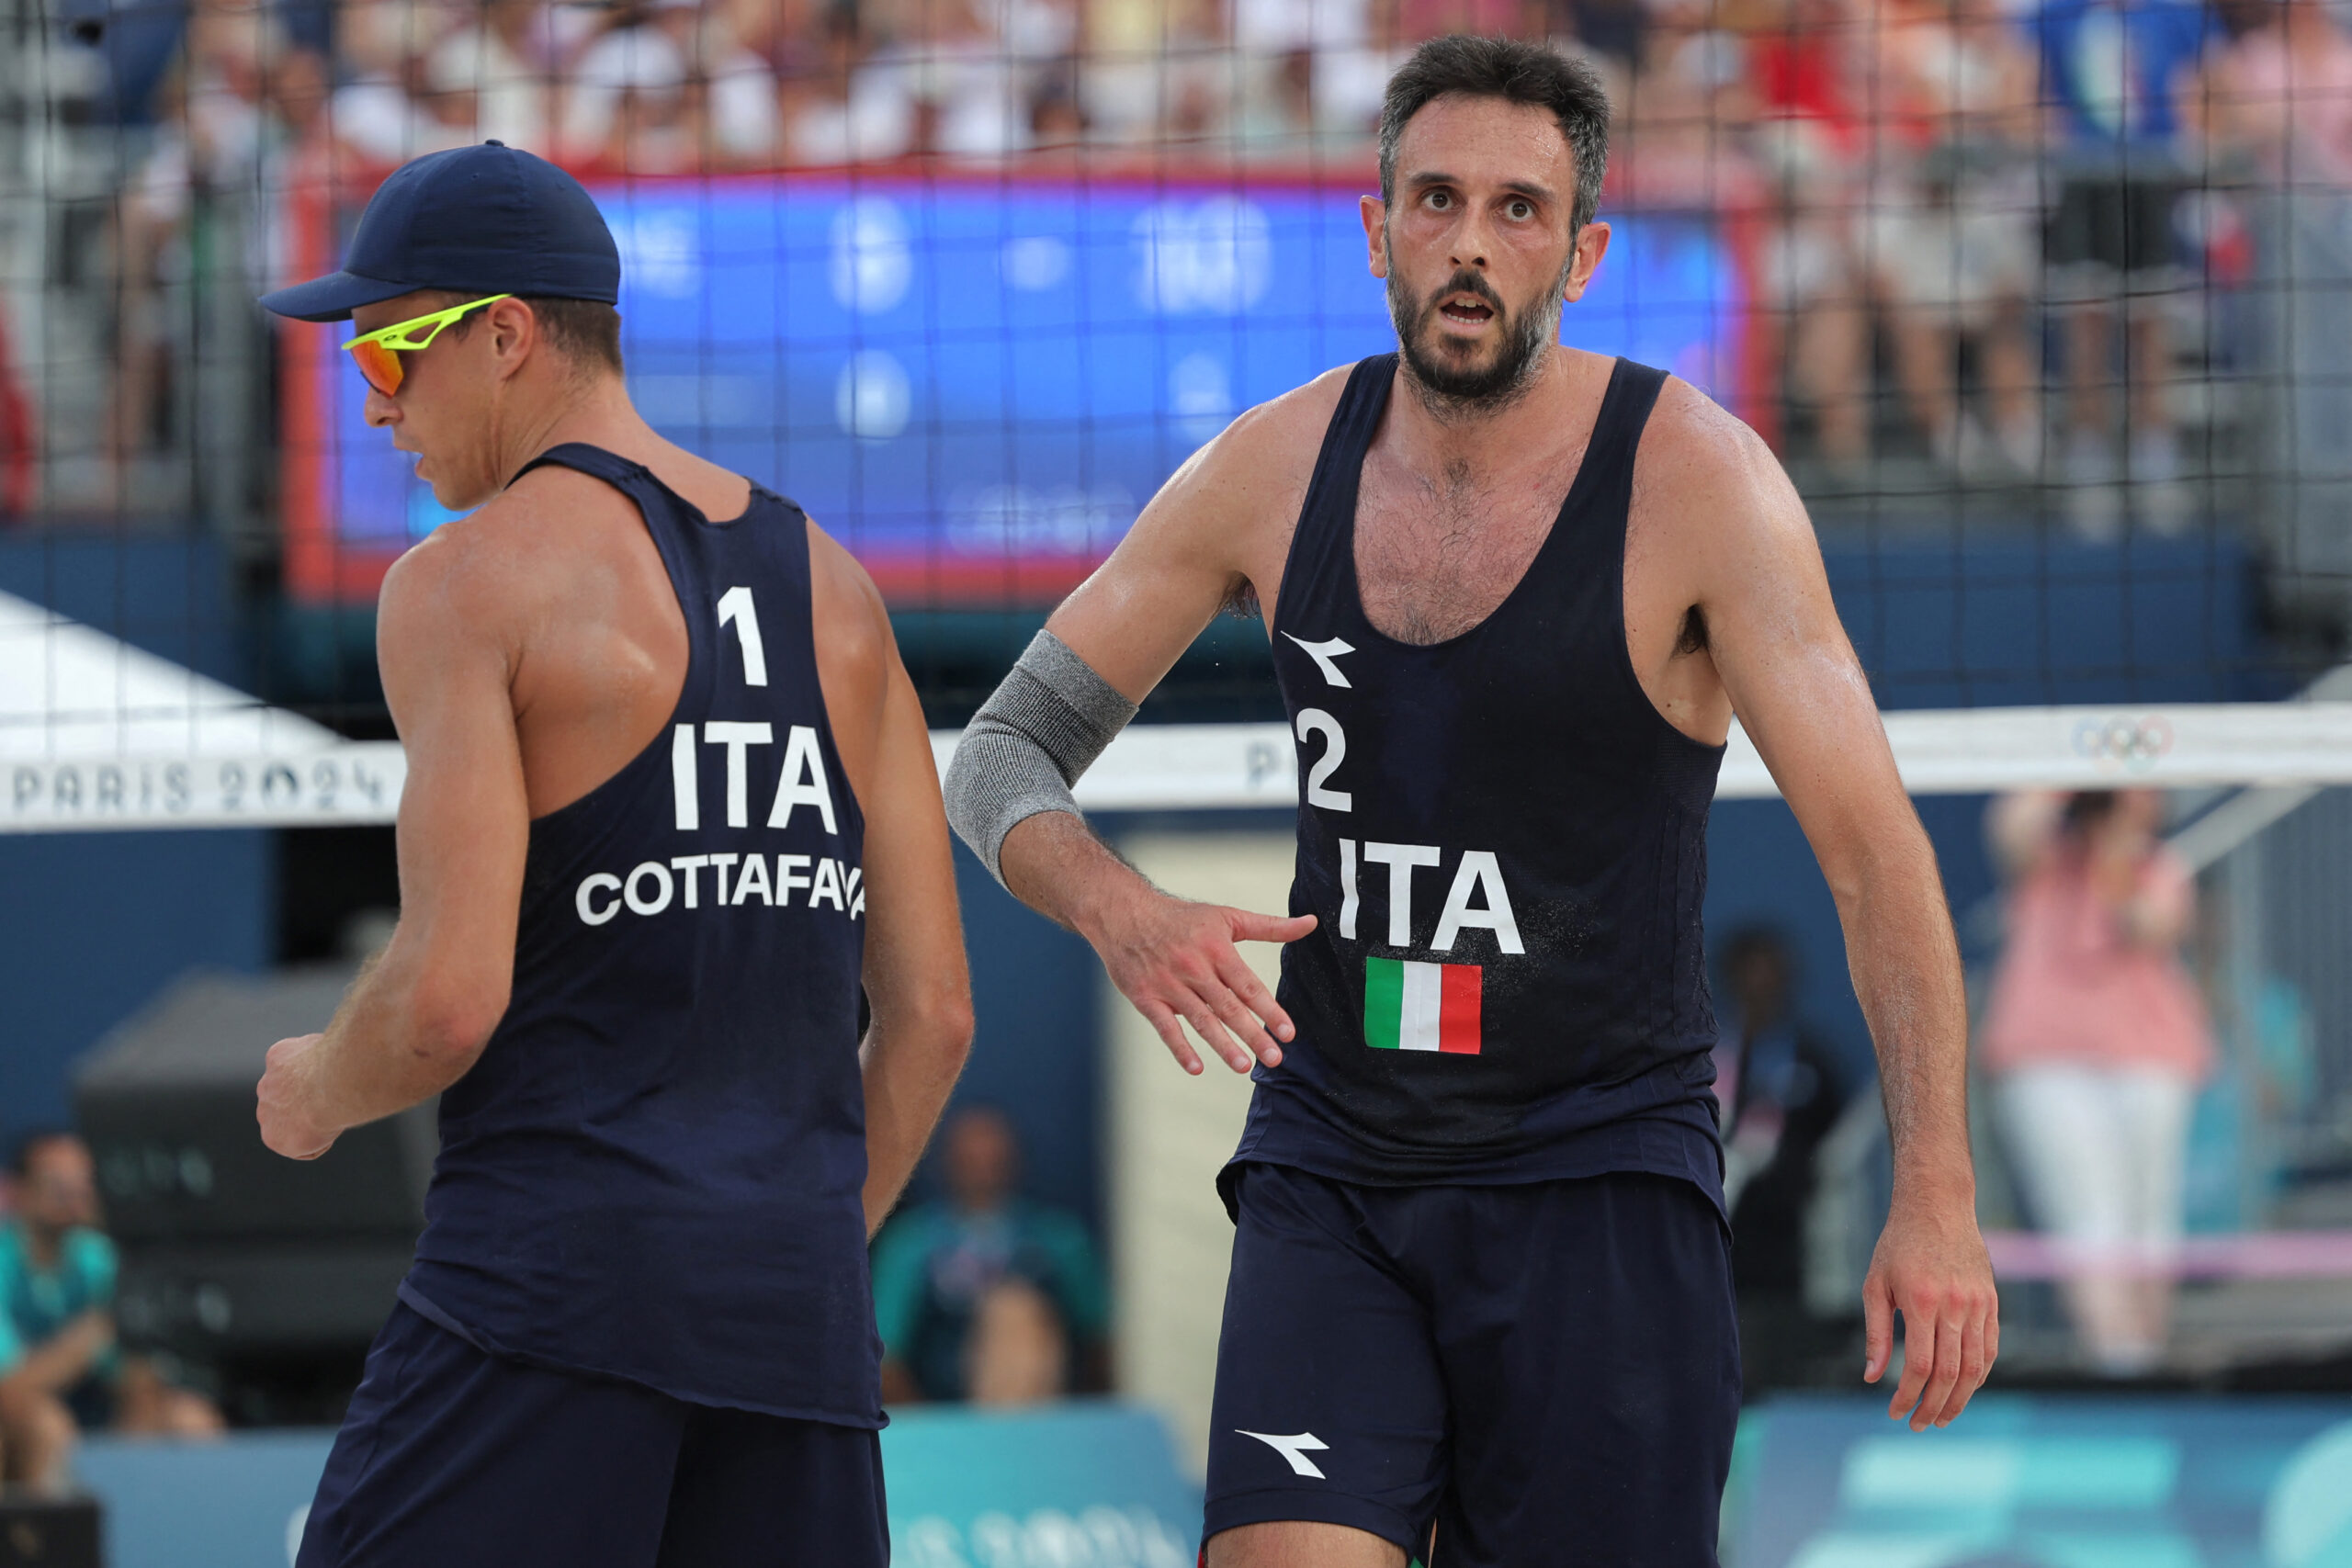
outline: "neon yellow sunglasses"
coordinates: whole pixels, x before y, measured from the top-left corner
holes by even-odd
[[[389,397],[397,392],[405,378],[400,353],[424,350],[447,326],[476,310],[514,296],[502,293],[384,327],[345,343],[341,347],[351,354],[367,382],[375,389]]]

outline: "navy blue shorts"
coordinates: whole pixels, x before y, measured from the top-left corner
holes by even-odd
[[[1204,1537],[1255,1522],[1318,1521],[1367,1530],[1422,1557],[1436,1529],[1434,1568],[1714,1568],[1720,1505],[1739,1408],[1740,1373],[1727,1234],[1711,1200],[1688,1180],[1634,1172],[1519,1185],[1378,1188],[1340,1182],[1284,1167],[1254,1163],[1238,1173],[1238,1226],[1216,1372]]]
[[[859,1428],[687,1404],[635,1384],[527,1365],[489,1355],[400,1303],[378,1337],[322,1479],[297,1560],[298,1568],[526,1568],[537,1563],[574,1568],[883,1568],[889,1559],[878,1433]]]

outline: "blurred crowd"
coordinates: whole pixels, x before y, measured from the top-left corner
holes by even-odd
[[[2049,164],[2059,182],[2115,172],[2188,177],[2216,159],[2264,162],[2340,185],[2352,180],[2352,46],[2332,0],[332,0],[328,10],[294,8],[310,0],[191,0],[177,45],[118,107],[183,122],[187,175],[201,179],[253,159],[268,137],[322,135],[380,164],[492,136],[579,166],[648,173],[884,161],[920,152],[996,158],[1068,144],[1199,144],[1204,151],[1296,151],[1303,137],[1360,142],[1374,130],[1385,79],[1419,41],[1453,30],[1546,37],[1600,67],[1634,136],[1804,188],[1806,207],[1835,210],[1837,196],[1899,220],[1872,248],[1913,259],[1970,250],[1967,306],[1991,305],[2019,270],[2016,238],[1948,215],[2013,209],[2019,170]],[[1846,250],[1863,236],[1815,230],[1795,250]],[[1794,255],[1780,265],[1795,276],[1821,270],[1819,258]],[[2118,215],[2076,213],[2067,220],[2083,231]],[[2083,234],[2052,263],[2075,265]]]
[[[1744,255],[1755,347],[1775,385],[1774,435],[1833,481],[1894,450],[1960,482],[2046,484],[2082,535],[2177,531],[2195,520],[2227,371],[2352,345],[2352,5],[2323,0],[189,0],[144,16],[145,43],[126,31],[47,79],[127,127],[111,254],[123,284],[108,440],[117,461],[154,439],[176,335],[153,301],[188,265],[192,208],[224,197],[251,208],[238,230],[254,276],[284,270],[274,197],[326,169],[346,196],[406,157],[490,137],[604,174],[674,174],[956,159],[1143,158],[1162,173],[1263,160],[1348,172],[1365,165],[1385,79],[1417,42],[1452,29],[1544,36],[1592,61],[1619,105],[1611,204],[1719,211]],[[2352,461],[2352,421],[2324,399],[2233,416],[2286,433],[2300,463]]]
[[[1362,159],[1387,74],[1417,41],[1451,29],[1546,35],[1594,62],[1619,103],[1616,200],[1737,210],[1752,243],[1752,287],[1798,444],[1833,470],[1863,463],[1889,428],[1957,475],[2056,478],[2076,492],[2073,519],[2087,535],[2112,535],[2126,513],[2162,532],[2189,519],[2174,370],[2185,353],[2181,296],[2246,279],[2257,213],[2226,193],[2292,182],[2307,204],[2352,200],[2352,31],[2328,0],[342,0],[324,12],[197,0],[165,66],[122,107],[162,126],[122,201],[121,267],[133,281],[155,273],[198,191],[282,185],[287,158],[323,148],[357,171],[487,137],[594,170],[651,174],[883,162],[925,153],[995,159],[1074,147],[1182,149],[1185,156]],[[133,441],[157,376],[131,322],[114,420]]]

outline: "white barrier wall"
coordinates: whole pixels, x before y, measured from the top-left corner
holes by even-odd
[[[1107,1046],[1108,1145],[1105,1149],[1116,1302],[1117,1386],[1125,1396],[1157,1404],[1170,1416],[1194,1474],[1204,1468],[1214,1368],[1233,1232],[1213,1183],[1238,1143],[1250,1092],[1250,1080],[1208,1056],[1201,1077],[1187,1077],[1151,1028],[1104,978],[1099,986]],[[1155,884],[1180,896],[1274,913],[1285,910],[1296,844],[1289,832],[1141,834],[1120,840],[1121,851]],[[1276,979],[1278,948],[1250,942],[1242,951],[1271,988]]]

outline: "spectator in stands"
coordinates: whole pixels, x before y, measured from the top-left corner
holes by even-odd
[[[2343,560],[2344,519],[2352,513],[2352,380],[2343,373],[2346,346],[2352,344],[2352,19],[2322,0],[2256,0],[2239,14],[2251,24],[2210,68],[2200,107],[2222,173],[2239,187],[2232,195],[2251,220],[2251,288],[2242,299],[2251,333],[2245,355],[2268,399],[2256,423],[2265,479],[2263,515],[2274,547],[2317,578]]]
[[[198,280],[186,257],[198,202],[211,202],[216,218],[214,265],[265,277],[270,197],[277,191],[288,138],[277,98],[300,79],[286,63],[298,51],[275,15],[224,0],[202,0],[190,9],[183,57],[161,88],[163,112],[155,136],[122,192],[117,225],[119,309],[108,447],[119,479],[130,480],[128,463],[157,446],[159,436],[187,441],[185,395],[175,408],[169,394],[190,388],[198,367],[185,361]]]
[[[1033,120],[1038,105],[1074,92],[1074,69],[1080,44],[1082,13],[1078,0],[980,0],[980,10],[988,30],[1001,42],[1003,52],[1018,72]]]
[[[42,1131],[19,1143],[11,1168],[14,1215],[0,1230],[0,1477],[51,1494],[65,1488],[77,1431],[100,1427],[135,1433],[207,1436],[221,1428],[220,1414],[198,1395],[165,1383],[150,1362],[118,1350],[111,1314],[117,1264],[113,1246],[99,1230],[91,1156],[79,1138],[69,1133]]]
[[[1679,179],[1680,203],[1713,201],[1715,169],[1737,143],[1726,133],[1753,123],[1764,108],[1748,76],[1757,61],[1745,36],[1724,25],[1711,0],[1656,0],[1638,59],[1624,63],[1634,68],[1624,91],[1616,95],[1617,112],[1629,159],[1648,163],[1667,154],[1699,168]],[[1623,68],[1606,57],[1597,63],[1603,72]]]
[[[1327,41],[1315,51],[1312,69],[1313,118],[1317,133],[1331,138],[1368,140],[1376,133],[1387,81],[1409,55],[1412,46],[1406,41],[1406,0],[1370,0],[1365,6],[1362,37]]]
[[[700,0],[649,0],[623,10],[613,28],[584,46],[569,75],[560,142],[569,160],[609,168],[657,173],[775,165],[779,152],[779,84],[772,63],[744,44],[735,29],[736,6]]]
[[[2201,116],[2215,141],[2247,159],[2265,175],[2296,186],[2315,186],[2332,196],[2352,193],[2352,20],[2333,13],[2326,0],[2262,0],[2252,27],[2213,58],[2201,96]]]
[[[1880,172],[1873,186],[1869,247],[1875,286],[1887,309],[1897,379],[1910,412],[1940,465],[1965,476],[2005,466],[2024,478],[2039,475],[2042,452],[2039,357],[2030,314],[2038,282],[2038,184],[2032,160],[2039,114],[2033,58],[1996,0],[1887,0],[1872,39]],[[1988,420],[1963,405],[1960,393],[1960,346],[1973,341]]]
[[[699,151],[698,167],[773,168],[779,159],[778,78],[766,59],[746,44],[735,27],[740,7],[708,0],[663,0],[655,12],[657,22],[670,36],[686,64],[687,118]]]
[[[1757,13],[1747,42],[1747,77],[1757,106],[1751,138],[1753,153],[1773,181],[1778,198],[1759,260],[1759,290],[1781,344],[1790,401],[1811,416],[1817,454],[1834,468],[1850,473],[1870,457],[1871,435],[1869,315],[1871,277],[1860,251],[1859,218],[1865,201],[1869,134],[1861,111],[1862,43],[1869,30],[1851,8],[1862,0],[1781,0]],[[1693,0],[1671,0],[1653,16],[1660,31],[1676,6]]]
[[[2195,1088],[2215,1057],[2206,1010],[2177,953],[2195,914],[2190,872],[2158,839],[2163,798],[2152,790],[2016,793],[1996,801],[1987,822],[1993,848],[2009,884],[2007,934],[1983,1029],[1983,1049],[2021,1189],[2039,1225],[2057,1238],[2071,1270],[2064,1292],[2088,1359],[2103,1373],[2123,1377],[2146,1371],[2160,1359],[2169,1321],[2172,1252],[2180,1230],[2185,1140]]]
[[[947,1197],[903,1213],[884,1228],[873,1255],[873,1289],[885,1352],[883,1372],[886,1398],[1025,1403],[1101,1384],[1108,1321],[1106,1290],[1091,1243],[1077,1216],[1017,1197],[1019,1150],[1012,1126],[999,1111],[973,1107],[951,1116],[940,1143]]]
[[[2178,259],[2175,216],[2192,166],[2182,136],[2182,103],[2192,89],[2215,25],[2199,0],[2042,0],[2037,20],[2044,103],[2050,105],[2057,202],[2047,217],[2044,248],[2052,299],[2064,312],[2069,412],[2064,472],[2073,525],[2087,537],[2112,537],[2122,525],[2125,496],[2117,480],[2128,479],[2132,515],[2158,532],[2174,532],[2189,521],[2178,435],[2167,398],[2173,355],[2166,308],[2188,281]],[[2118,324],[2127,338],[2119,359],[2127,394],[2120,468],[2110,386],[2116,370]]]
[[[1806,1214],[1813,1197],[1819,1150],[1850,1098],[1833,1052],[1794,1011],[1794,956],[1780,931],[1757,925],[1735,932],[1724,945],[1722,966],[1727,1001],[1715,1086],[1725,1145],[1724,1194],[1732,1214],[1734,1273],[1739,1297],[1745,1380],[1751,1390],[1801,1381],[1805,1362],[1818,1350],[1835,1348],[1842,1327],[1826,1336],[1811,1320],[1805,1304]]]
[[[832,0],[816,18],[811,63],[804,73],[786,81],[783,94],[785,152],[787,162],[802,165],[831,165],[890,160],[903,155],[916,144],[915,106],[895,79],[863,69],[870,49],[854,0]]]
[[[1084,28],[1087,49],[1081,77],[1081,101],[1089,123],[1102,139],[1116,142],[1139,142],[1156,139],[1199,140],[1223,131],[1229,107],[1231,66],[1224,10],[1216,0],[1086,0]]]
[[[885,90],[911,107],[914,150],[964,156],[994,157],[1023,151],[1029,145],[1031,117],[1024,73],[994,25],[999,17],[978,0],[890,0],[885,37],[860,70],[872,79],[868,90]]]
[[[437,41],[425,58],[424,72],[428,91],[449,101],[435,117],[469,142],[492,139],[546,156],[552,149],[554,118],[550,105],[560,78],[557,60],[549,57],[550,26],[544,0],[484,0],[475,20]]]
[[[1605,61],[1619,73],[1629,70],[1642,56],[1646,19],[1646,0],[1544,0],[1545,31],[1556,41],[1573,40],[1583,52]]]
[[[693,168],[697,140],[688,100],[689,61],[672,31],[661,25],[661,13],[680,0],[651,0],[621,8],[612,28],[586,44],[569,73],[558,143],[567,162],[631,172],[669,173]],[[681,1],[690,9],[695,0]]]
[[[820,65],[825,9],[824,0],[721,0],[734,41],[763,62],[780,83],[794,82],[809,74]]]
[[[337,84],[331,101],[329,122],[334,140],[365,164],[390,166],[427,152],[447,150],[471,141],[470,125],[457,128],[433,113],[426,101],[433,96],[427,62],[451,22],[433,0],[343,0],[336,12]]]

